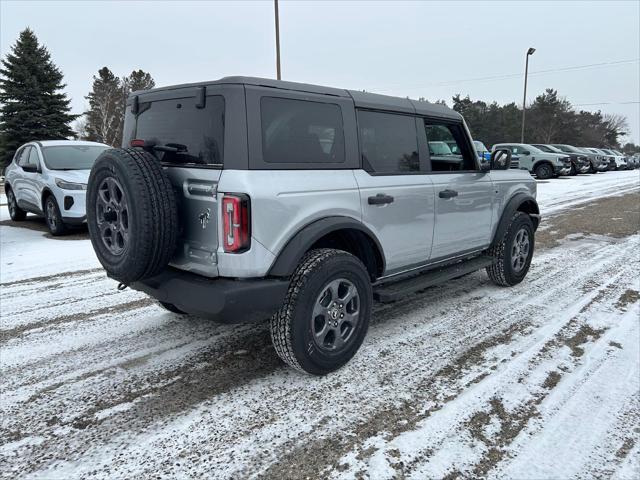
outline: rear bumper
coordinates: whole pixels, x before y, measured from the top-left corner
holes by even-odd
[[[172,304],[184,312],[209,318],[222,323],[247,323],[267,319],[282,305],[289,285],[289,281],[280,279],[239,279],[219,278],[213,279],[171,268],[168,268],[159,275],[131,284],[131,288],[141,291],[160,301]]]

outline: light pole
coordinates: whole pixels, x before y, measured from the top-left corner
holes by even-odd
[[[521,143],[524,143],[525,119],[526,101],[527,81],[529,56],[533,54],[537,50],[531,46],[527,51],[526,56],[526,62],[525,71],[524,84],[523,107],[522,118],[521,141]]]
[[[280,50],[279,27],[279,19],[278,0],[274,0],[275,18],[275,25],[276,47],[277,79],[280,80],[281,78],[280,55]]]

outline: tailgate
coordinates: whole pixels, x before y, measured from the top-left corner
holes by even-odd
[[[218,247],[217,221],[219,208],[216,196],[218,184],[222,171],[214,169],[167,167],[166,171],[174,187],[178,203],[178,213],[180,229],[178,246],[170,265],[180,269],[212,277],[218,275],[216,251]]]

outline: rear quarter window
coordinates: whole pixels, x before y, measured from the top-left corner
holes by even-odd
[[[262,152],[265,163],[296,164],[318,164],[345,163],[344,133],[341,107],[335,104],[273,97],[263,97],[260,102],[261,116]]]
[[[204,108],[196,108],[196,98],[187,98],[160,100],[151,102],[140,102],[139,109],[133,132],[127,131],[128,125],[125,125],[125,134],[130,140],[134,138],[144,140],[145,142],[178,149],[174,152],[164,151],[155,151],[156,156],[164,163],[180,165],[199,165],[222,166],[223,162],[225,103],[223,96],[207,96]]]

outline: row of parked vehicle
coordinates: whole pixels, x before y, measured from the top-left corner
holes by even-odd
[[[509,149],[512,153],[511,168],[525,169],[540,179],[546,179],[563,175],[573,176],[579,174],[594,173],[615,170],[628,170],[640,168],[640,153],[629,157],[616,150],[587,147],[579,147],[563,144],[533,144],[511,143],[500,143],[493,146],[491,151],[502,149]],[[482,142],[474,141],[479,158],[485,160],[490,157],[490,153]]]

